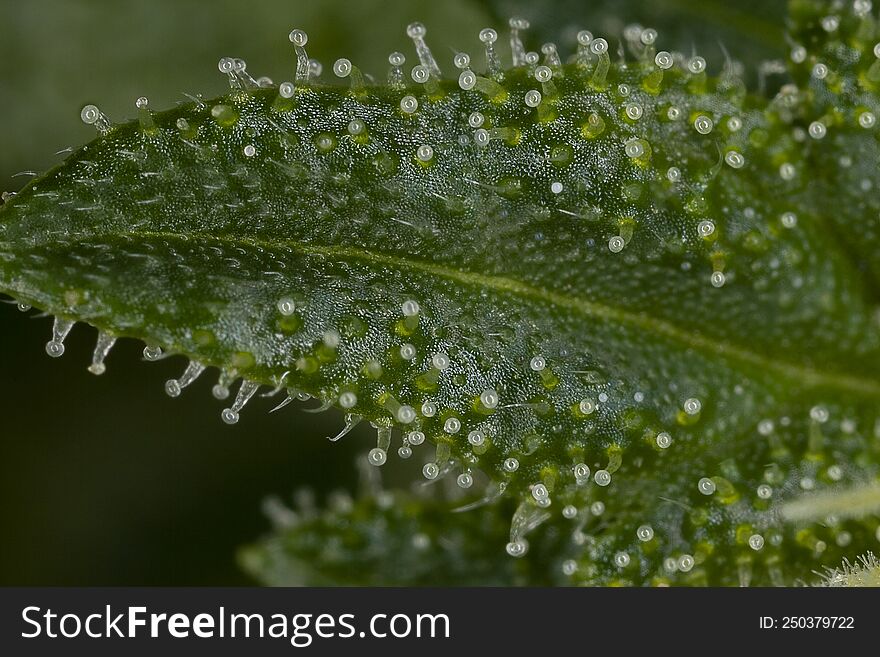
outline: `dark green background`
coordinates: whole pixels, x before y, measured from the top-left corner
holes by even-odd
[[[163,381],[182,372],[184,359],[172,358],[153,364],[141,362],[141,345],[124,339],[113,350],[102,378],[86,373],[95,331],[82,325],[75,327],[62,360],[50,360],[43,351],[51,321],[4,304],[0,308],[0,398],[4,409],[0,442],[0,584],[227,584],[248,582],[235,563],[235,549],[269,529],[259,505],[269,493],[287,497],[298,487],[311,487],[321,495],[335,487],[353,488],[357,477],[354,458],[372,445],[366,427],[335,446],[322,438],[338,430],[342,419],[335,411],[313,416],[291,408],[268,416],[273,401],[255,399],[236,427],[226,427],[218,417],[223,404],[210,397],[213,371],[174,401],[163,394]],[[416,59],[403,30],[414,19],[429,26],[428,40],[447,72],[454,48],[469,50],[480,67],[477,31],[517,11],[534,21],[532,49],[558,34],[574,39],[572,26],[592,28],[611,40],[625,22],[638,18],[667,32],[666,49],[705,47],[711,70],[721,65],[719,38],[736,55],[751,61],[780,54],[781,2],[636,2],[564,0],[552,3],[499,0],[485,5],[474,0],[266,1],[88,2],[84,0],[1,1],[0,6],[0,189],[15,190],[28,178],[12,176],[24,170],[42,171],[61,160],[54,152],[92,139],[95,131],[78,120],[83,104],[95,103],[114,121],[133,117],[135,97],[146,95],[156,109],[184,100],[182,92],[220,95],[227,85],[215,66],[221,55],[243,57],[253,75],[269,75],[277,82],[293,78],[294,56],[286,35],[293,26],[308,30],[308,52],[329,67],[341,55],[382,80],[391,50],[404,50],[411,65]],[[411,462],[403,470],[413,473],[419,465]]]

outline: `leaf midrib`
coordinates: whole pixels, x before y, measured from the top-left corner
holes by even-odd
[[[252,247],[275,251],[285,248],[307,255],[329,256],[342,260],[353,259],[372,264],[422,272],[471,286],[486,288],[576,312],[590,318],[622,323],[679,343],[684,347],[774,373],[792,382],[796,388],[831,388],[867,396],[880,397],[880,381],[855,375],[824,371],[780,359],[775,359],[748,349],[740,345],[711,338],[689,331],[670,322],[602,303],[590,301],[526,283],[509,277],[484,274],[399,256],[371,252],[351,247],[310,244],[290,239],[281,239],[270,242],[253,238],[221,236],[204,233],[183,234],[161,231],[133,231],[122,234],[110,233],[90,236],[80,242],[111,238],[137,238],[191,242],[195,239],[236,247]]]

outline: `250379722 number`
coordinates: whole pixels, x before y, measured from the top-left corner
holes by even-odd
[[[780,620],[779,629],[854,629],[854,617],[850,616],[783,616]]]

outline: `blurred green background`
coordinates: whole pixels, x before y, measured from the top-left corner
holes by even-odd
[[[73,330],[65,357],[52,361],[43,352],[51,321],[0,303],[0,396],[5,410],[0,441],[0,585],[248,584],[235,561],[235,550],[269,529],[259,504],[270,493],[288,498],[296,488],[311,487],[320,497],[336,487],[354,488],[357,477],[354,459],[371,446],[372,436],[365,427],[335,445],[323,439],[341,428],[341,416],[334,411],[313,416],[293,407],[269,416],[274,401],[253,400],[235,428],[224,425],[218,417],[223,404],[211,397],[212,372],[174,401],[163,393],[163,381],[180,375],[185,361],[174,357],[152,364],[141,362],[141,345],[123,339],[113,350],[102,378],[86,373],[95,331],[80,324]],[[132,118],[135,98],[147,95],[153,108],[167,108],[184,100],[183,92],[211,97],[223,93],[227,83],[215,67],[220,56],[243,57],[254,76],[267,75],[277,82],[293,78],[295,61],[286,33],[294,26],[309,32],[308,53],[328,66],[342,55],[384,80],[388,52],[402,50],[411,64],[416,60],[404,26],[417,19],[429,26],[428,41],[447,72],[454,49],[468,50],[480,68],[478,30],[490,24],[498,28],[515,12],[533,20],[529,48],[558,37],[565,55],[578,28],[588,27],[613,42],[625,23],[636,20],[661,30],[661,48],[702,51],[716,71],[724,61],[718,43],[749,63],[782,55],[781,22],[784,2],[717,2],[577,0],[540,1],[414,0],[263,0],[166,1],[1,0],[0,11],[0,190],[15,191],[27,180],[19,171],[43,171],[62,160],[56,152],[92,139],[95,131],[78,120],[81,106],[95,102],[113,121]],[[390,465],[403,481],[414,477],[420,464]]]

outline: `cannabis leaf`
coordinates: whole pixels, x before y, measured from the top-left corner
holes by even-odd
[[[418,23],[408,27],[421,63],[404,73],[404,55],[392,54],[387,85],[372,85],[348,59],[333,64],[341,87],[315,81],[299,29],[289,35],[299,56],[296,79],[276,86],[253,80],[240,60],[221,60],[232,90],[224,97],[154,114],[142,98],[138,121],[112,126],[94,105],[82,112],[101,134],[0,208],[0,289],[57,317],[49,355],[60,355],[72,322],[84,321],[101,329],[91,370],[102,374],[104,357],[119,335],[143,339],[149,360],[167,352],[187,355],[191,365],[166,390],[175,397],[208,366],[221,370],[215,394],[223,399],[236,378],[242,383],[222,419],[233,424],[261,384],[288,392],[286,401],[309,395],[345,412],[347,428],[366,418],[378,431],[369,462],[381,467],[395,443],[400,457],[426,452],[425,479],[454,479],[466,491],[485,474],[485,490],[471,495],[494,509],[430,518],[444,504],[418,502],[410,512],[365,508],[394,538],[444,523],[473,542],[447,560],[473,565],[485,547],[529,560],[527,581],[592,583],[780,584],[864,551],[878,539],[879,349],[877,296],[878,144],[880,29],[868,3],[793,2],[791,83],[772,99],[750,95],[732,63],[710,77],[705,59],[661,50],[652,30],[626,30],[627,60],[613,64],[608,40],[583,31],[567,64],[551,44],[541,58],[523,47],[524,20],[511,21],[513,66],[501,68],[494,29],[482,31],[487,70],[478,73],[465,53],[455,55],[456,77],[444,79]],[[335,532],[311,523],[294,530],[290,554],[326,564],[295,539]],[[478,560],[467,576],[493,582],[517,567]],[[491,532],[500,507],[515,506],[507,537]],[[427,582],[431,571],[413,567],[409,582]],[[340,581],[362,581],[343,566]]]
[[[465,513],[455,513],[455,501],[400,491],[364,490],[355,500],[343,492],[331,495],[326,509],[317,512],[313,509],[292,511],[277,499],[267,500],[267,512],[275,528],[273,536],[240,552],[239,560],[245,570],[266,584],[276,586],[307,585],[390,586],[563,585],[568,578],[559,566],[570,550],[567,534],[560,532],[545,532],[533,541],[527,555],[516,560],[499,554],[498,545],[506,540],[514,507],[508,499],[495,506],[482,506]]]
[[[698,52],[712,60],[727,54],[734,60],[730,64],[742,65],[742,73],[757,86],[761,75],[778,69],[777,63],[785,56],[784,22],[787,3],[750,0],[731,3],[720,0],[706,0],[702,2],[638,0],[596,0],[586,3],[575,0],[536,0],[526,4],[513,0],[491,0],[487,3],[497,21],[506,21],[508,17],[521,15],[530,21],[530,33],[539,44],[565,36],[572,39],[579,28],[586,27],[599,34],[619,36],[624,30],[632,30],[632,37],[638,39],[643,30],[659,32],[664,47],[669,50],[675,49],[687,54]]]

